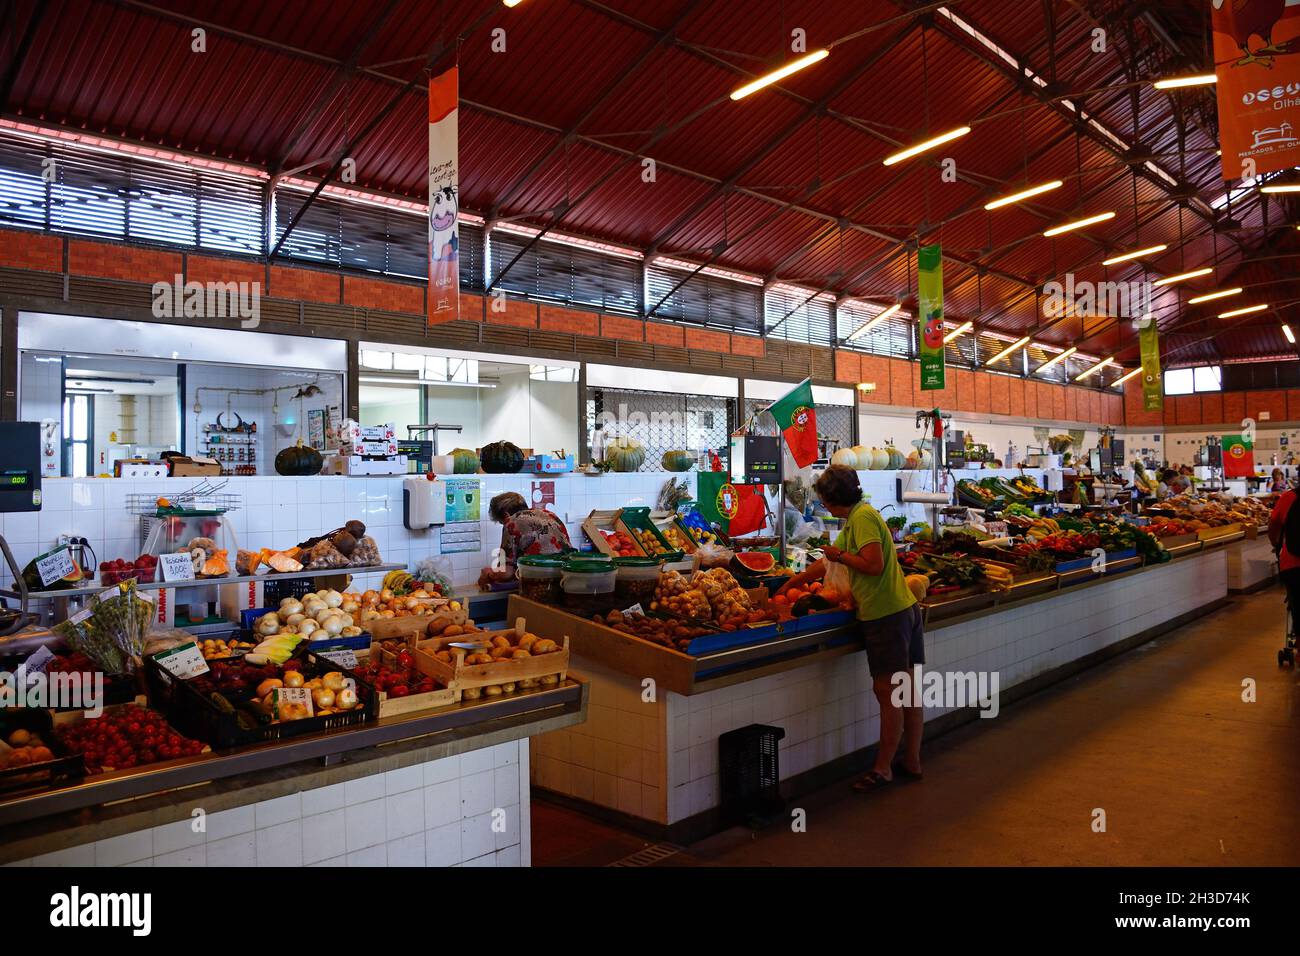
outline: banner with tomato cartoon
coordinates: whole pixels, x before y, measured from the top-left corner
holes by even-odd
[[[942,261],[940,245],[932,244],[920,248],[918,252],[918,321],[920,325],[919,343],[920,371],[920,386],[922,390],[942,390],[945,386],[945,365]]]
[[[454,67],[429,81],[428,110],[429,136],[428,177],[429,191],[427,324],[432,325],[453,321],[459,318],[458,197],[458,68]]]
[[[1253,457],[1253,443],[1243,435],[1224,435],[1221,440],[1223,471],[1224,478],[1242,478],[1255,474],[1255,465]]]

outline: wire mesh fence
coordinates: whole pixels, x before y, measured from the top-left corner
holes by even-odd
[[[846,448],[852,445],[852,425],[853,407],[847,406],[818,404],[816,408],[817,420],[817,431],[827,455],[838,448]],[[742,421],[746,421],[771,403],[765,400],[746,398]]]
[[[630,438],[644,446],[646,454],[639,471],[661,471],[663,455],[669,451],[687,451],[698,461],[709,452],[717,452],[725,463],[728,458],[729,436],[736,427],[736,400],[729,398],[619,389],[591,389],[586,411],[590,458],[594,461],[602,460],[604,447],[616,437]]]

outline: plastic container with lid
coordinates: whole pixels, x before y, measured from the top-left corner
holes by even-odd
[[[517,575],[520,581],[520,592],[522,596],[542,603],[557,604],[562,598],[561,578],[567,560],[562,555],[526,555],[520,557],[517,563]]]
[[[605,605],[612,604],[617,575],[617,570],[612,562],[587,559],[574,559],[566,562],[561,575],[561,585],[566,606],[586,614],[596,613],[609,609]]]
[[[626,600],[629,605],[652,601],[659,582],[660,572],[663,561],[662,557],[625,557],[615,559],[616,574],[615,593],[621,600]]]

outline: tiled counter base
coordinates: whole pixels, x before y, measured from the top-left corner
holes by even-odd
[[[201,800],[177,801],[183,817],[175,821],[6,863],[10,866],[183,866],[187,867],[326,866],[422,867],[427,866],[529,866],[528,741],[517,740],[461,754],[438,758],[224,810],[208,811]]]
[[[1257,589],[1272,581],[1276,574],[1276,563],[1270,543],[1264,534],[1254,540],[1246,539],[1226,547],[1227,559],[1228,587],[1231,592],[1244,592]]]
[[[718,739],[721,734],[755,722],[785,729],[779,748],[781,777],[788,793],[844,773],[865,757],[860,752],[878,741],[879,711],[873,696],[864,654],[855,653],[689,696],[666,691],[656,702],[643,702],[641,677],[619,673],[583,658],[573,663],[590,680],[589,717],[584,724],[533,738],[532,783],[541,790],[595,807],[596,811],[664,839],[695,839],[715,828],[718,799]],[[926,633],[928,671],[997,672],[1001,705],[1136,643],[1175,627],[1227,597],[1227,549],[1221,549],[1029,600],[945,623]],[[976,710],[927,709],[927,721],[940,730],[974,718]]]

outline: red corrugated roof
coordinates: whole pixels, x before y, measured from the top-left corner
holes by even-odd
[[[915,277],[902,244],[917,239],[943,243],[948,310],[1013,334],[1029,330],[1059,344],[1085,333],[1080,323],[1046,324],[1036,311],[1032,286],[1071,270],[1084,280],[1143,278],[1140,262],[1106,270],[1098,264],[1111,252],[1159,242],[1179,244],[1179,215],[1162,178],[1138,164],[1136,214],[1132,171],[1101,134],[1077,135],[1068,108],[1038,101],[1015,69],[940,10],[928,29],[908,20],[902,0],[789,0],[781,5],[719,0],[525,2],[511,11],[496,0],[433,4],[407,0],[261,3],[250,0],[65,0],[48,4],[4,110],[40,122],[286,169],[332,156],[385,108],[440,43],[446,45],[438,70],[458,59],[462,78],[462,206],[544,226],[559,202],[571,203],[558,228],[629,246],[702,259],[726,240],[718,265],[862,296],[914,295]],[[1234,206],[1244,229],[1212,239],[1206,219],[1223,186],[1204,112],[1188,111],[1182,159],[1171,98],[1140,84],[1134,121],[1117,6],[1053,3],[1056,33],[1049,36],[1043,5],[1022,0],[983,0],[951,7],[952,14],[1034,70],[1124,140],[1146,144],[1162,170],[1193,185],[1198,197],[1182,214],[1183,246],[1153,260],[1160,271],[1217,260],[1223,282],[1243,257],[1274,241],[1256,196]],[[427,142],[420,82],[370,135],[352,148],[360,188],[423,197]],[[1199,313],[1179,306],[1179,290],[1167,290],[1158,302],[1162,325],[1184,355],[1260,356],[1286,349],[1273,312],[1233,328],[1195,331]],[[806,31],[808,49],[831,44],[831,57],[780,85],[736,103],[726,95],[746,79],[788,58],[794,28]],[[897,147],[965,123],[973,133],[931,154],[888,169],[879,161]],[[985,213],[986,199],[1056,177],[1066,186],[1021,207]],[[1045,227],[1106,208],[1119,214],[1107,224],[1051,241],[1040,236]],[[1133,356],[1133,330],[1111,323],[1085,341],[1088,348]],[[20,0],[13,32],[0,43],[0,61],[11,57],[38,3]],[[1201,48],[1194,17],[1177,17],[1166,24],[1187,50]],[[1270,294],[1280,303],[1297,297],[1290,267]],[[1092,50],[1093,28],[1103,20],[1111,28],[1105,53]],[[1179,53],[1143,48],[1143,69]],[[944,182],[937,162],[953,157],[959,181]],[[208,30],[206,53],[191,51],[191,30]],[[641,179],[642,155],[659,164],[653,184]],[[494,30],[504,30],[505,52],[492,52]],[[1283,224],[1286,211],[1274,206],[1268,222]]]

